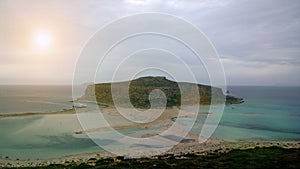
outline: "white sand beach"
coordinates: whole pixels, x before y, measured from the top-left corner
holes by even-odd
[[[0,117],[0,121],[7,121],[12,120],[17,121],[22,119],[29,121],[25,125],[17,127],[8,134],[6,133],[12,141],[18,140],[24,144],[31,144],[36,143],[38,146],[40,142],[47,142],[47,136],[70,134],[73,138],[80,138],[89,139],[85,133],[106,131],[112,129],[107,127],[102,127],[92,122],[89,126],[85,126],[87,130],[83,129],[77,118],[81,115],[88,115],[84,113],[89,113],[88,117],[99,116],[97,109],[78,109],[77,113],[73,110],[68,110],[59,112],[45,113],[30,113],[24,114],[2,115]],[[226,152],[235,149],[244,149],[257,147],[276,146],[287,148],[300,148],[300,142],[296,141],[248,141],[230,142],[211,138],[202,144],[198,143],[198,135],[190,133],[184,138],[186,141],[181,142],[162,154],[171,154],[178,155],[191,153],[202,155],[215,152]],[[109,107],[100,109],[102,114],[114,130],[147,129],[148,130],[137,130],[133,133],[129,133],[130,137],[145,138],[157,135],[165,130],[174,123],[174,118],[178,117],[178,108],[175,107],[166,109],[160,116],[156,114],[152,115],[159,118],[157,118],[148,123],[134,123],[121,116],[115,108]],[[78,164],[83,162],[87,162],[91,158],[99,159],[109,157],[115,157],[116,155],[99,148],[99,149],[91,149],[85,152],[83,147],[83,150],[71,152],[67,154],[62,153],[60,157],[37,159],[38,158],[20,159],[12,158],[4,156],[0,157],[0,167],[42,166],[53,164],[63,164],[74,163]],[[154,152],[153,154],[145,153],[142,148],[138,153],[141,156],[145,156],[150,157],[154,155],[159,155]],[[194,116],[195,114],[187,111],[179,115],[181,116]],[[44,137],[36,137],[42,135]]]

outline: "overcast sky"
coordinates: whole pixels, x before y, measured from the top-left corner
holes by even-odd
[[[15,0],[0,0],[0,84],[71,84],[73,72],[76,63],[76,59],[87,40],[100,28],[116,19],[133,14],[145,12],[161,12],[177,16],[184,19],[198,27],[214,45],[221,59],[225,72],[228,85],[300,85],[300,0],[285,1],[281,0],[207,0],[203,1],[199,0],[125,0],[121,1],[101,0],[80,1],[76,0],[42,0],[38,1],[25,0],[21,1]],[[46,35],[50,36],[51,42],[43,51],[37,49],[39,45],[34,43],[40,31],[44,31]]]

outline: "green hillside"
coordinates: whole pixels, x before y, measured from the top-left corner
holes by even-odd
[[[128,95],[126,92],[128,90],[127,86],[129,86],[129,97],[131,102],[134,107],[139,108],[150,108],[149,94],[154,90],[158,89],[162,91],[167,99],[166,107],[185,105],[190,105],[198,103],[198,104],[205,105],[211,104],[211,97],[213,92],[219,101],[226,99],[226,104],[235,104],[242,103],[243,99],[230,96],[225,96],[220,88],[217,88],[205,85],[188,83],[184,82],[176,82],[169,80],[164,77],[143,77],[131,81],[121,82],[114,83],[115,100],[119,103],[118,105],[124,106],[128,105],[126,96]],[[88,85],[85,92],[84,96],[79,99],[84,100],[95,101],[95,97],[97,102],[97,103],[106,105],[113,106],[114,104],[111,93],[111,83],[103,83],[97,84]],[[163,101],[165,99],[162,93],[154,92],[152,99],[153,103],[157,106],[164,106]],[[194,91],[199,91],[200,98],[195,103]],[[192,90],[193,87],[197,87],[199,89]],[[181,90],[185,94],[181,95]],[[180,90],[179,86],[182,86]]]

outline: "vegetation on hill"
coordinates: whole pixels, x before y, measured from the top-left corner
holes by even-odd
[[[114,83],[115,100],[113,100],[111,92],[112,84],[108,83],[95,84],[87,86],[85,94],[80,100],[92,100],[96,101],[100,104],[108,105],[113,106],[116,100],[120,105],[125,106],[129,104],[126,102],[128,94],[127,92],[128,90],[127,86],[129,86],[129,98],[132,105],[137,108],[150,108],[151,104],[150,105],[149,95],[153,93],[152,102],[159,106],[165,106],[163,100],[167,99],[166,105],[167,107],[185,105],[191,104],[195,104],[194,91],[199,91],[200,100],[198,99],[197,103],[203,105],[207,105],[211,104],[212,93],[216,98],[220,100],[225,99],[227,104],[235,104],[242,103],[243,99],[223,94],[222,90],[219,88],[199,84],[195,84],[184,82],[176,82],[169,80],[164,77],[143,77],[130,81]],[[159,92],[152,92],[156,89],[162,90],[163,94]],[[199,88],[194,90],[191,89],[196,86]],[[181,95],[181,91],[184,92],[184,96]]]

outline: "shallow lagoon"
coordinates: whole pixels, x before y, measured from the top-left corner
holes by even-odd
[[[80,130],[80,126],[77,120],[76,115],[72,115],[42,115],[32,116],[12,117],[4,118],[0,119],[0,135],[1,133],[0,150],[1,148],[0,155],[3,156],[8,156],[14,158],[26,159],[37,158],[49,158],[54,157],[95,151],[100,149],[87,137],[78,138],[74,137],[74,131]]]
[[[231,141],[246,140],[300,140],[300,102],[300,87],[231,87],[229,89],[233,95],[244,97],[246,102],[243,104],[226,106],[219,126],[213,135],[213,137]],[[84,134],[75,134],[76,131],[81,131],[81,127],[75,114],[62,114],[60,115],[40,115],[30,116],[10,117],[0,118],[0,156],[4,157],[8,156],[12,158],[28,159],[45,158],[51,158],[88,152],[100,151],[100,148]],[[127,135],[133,135],[142,129],[125,129],[119,131]],[[191,121],[188,116],[177,119],[183,124]],[[204,121],[206,116],[205,114],[199,114],[197,121],[200,123]],[[201,124],[193,128],[193,133],[199,133],[201,129]],[[102,140],[108,144],[118,144],[107,139]],[[208,107],[202,106],[200,112],[206,112]],[[57,101],[63,98],[67,98],[67,96],[61,96]]]

